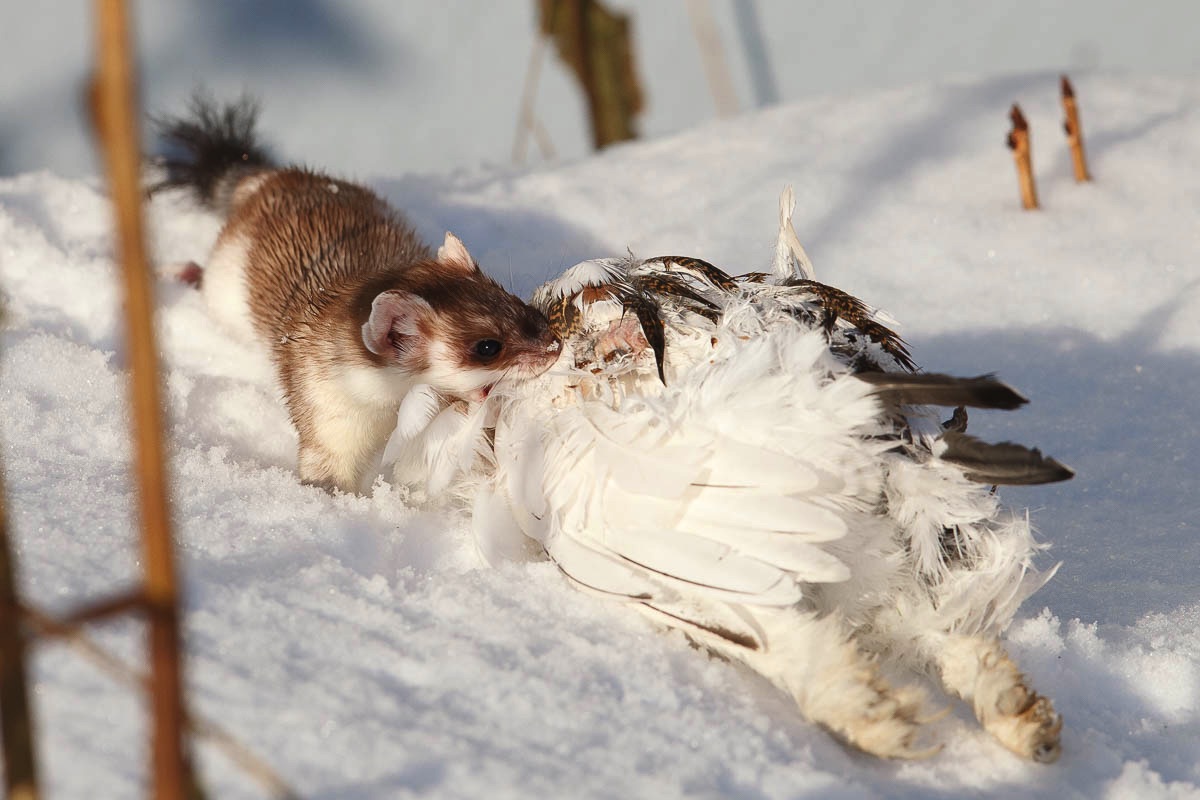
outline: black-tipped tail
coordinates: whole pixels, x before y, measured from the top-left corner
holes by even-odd
[[[963,378],[934,373],[866,372],[854,375],[858,379],[873,385],[876,393],[895,403],[903,405],[932,405],[950,407],[963,406],[981,408],[1013,410],[1029,401],[1018,392],[992,375]]]
[[[259,111],[257,103],[247,95],[233,103],[221,104],[206,93],[198,91],[192,96],[187,114],[177,117],[157,117],[152,119],[159,142],[154,163],[164,171],[160,179],[149,188],[150,193],[171,188],[187,189],[206,207],[225,211],[229,192],[240,175],[275,166],[268,150],[258,141],[255,128]]]
[[[939,455],[940,459],[960,467],[969,480],[980,483],[1004,485],[1035,485],[1067,480],[1075,476],[1073,470],[1054,459],[1043,456],[1039,450],[1008,442],[996,444],[987,443],[966,434],[949,431],[941,437],[947,448]]]

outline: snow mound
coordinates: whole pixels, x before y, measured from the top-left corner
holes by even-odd
[[[372,497],[333,497],[296,483],[294,440],[265,359],[210,324],[198,295],[164,279],[158,290],[178,542],[184,580],[190,698],[311,798],[588,796],[857,797],[1200,797],[1200,537],[1194,511],[1200,457],[1193,409],[1200,392],[1200,232],[1193,217],[1200,176],[1200,81],[1077,80],[1095,183],[1076,186],[1061,133],[1053,75],[949,84],[806,102],[536,172],[375,181],[432,242],[454,229],[492,273],[522,293],[569,264],[597,256],[690,254],[738,272],[771,264],[779,188],[797,186],[796,224],[819,277],[890,311],[926,369],[971,374],[994,370],[1034,400],[1026,411],[971,417],[980,437],[1035,442],[1079,471],[1072,483],[1003,493],[1009,504],[1026,505],[1063,568],[1009,631],[1012,652],[1066,717],[1063,761],[1050,768],[1018,761],[975,727],[962,707],[934,728],[948,749],[927,763],[885,764],[848,751],[806,723],[766,684],[733,665],[713,660],[627,611],[572,591],[548,563],[483,569],[461,515],[416,509],[401,490],[379,481]],[[27,598],[55,612],[123,586],[136,575],[119,296],[111,264],[108,211],[99,184],[38,173],[0,180],[0,285],[5,313],[0,345],[0,411],[9,513]],[[136,797],[145,781],[141,702],[59,644],[42,646],[35,657],[40,753],[53,797]],[[218,223],[171,197],[149,210],[159,262],[203,261]],[[1003,146],[1007,105],[1019,98],[1030,120],[1043,212],[1021,213],[1011,158]],[[204,745],[200,765],[214,797],[258,797],[259,788]],[[129,623],[101,629],[105,645],[138,662],[140,631]]]

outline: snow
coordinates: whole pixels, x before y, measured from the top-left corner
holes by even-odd
[[[795,224],[820,278],[891,312],[925,368],[970,375],[994,370],[1033,399],[1021,412],[972,415],[972,433],[1038,445],[1079,472],[1068,484],[1001,492],[1007,503],[1026,507],[1063,567],[1008,632],[1013,655],[1066,717],[1063,760],[1051,767],[1021,762],[982,733],[961,705],[930,729],[948,747],[931,761],[888,764],[849,751],[803,720],[764,680],[706,655],[619,606],[571,590],[551,564],[481,565],[463,511],[418,508],[403,490],[379,480],[371,497],[332,497],[295,481],[295,441],[263,355],[214,327],[195,291],[162,279],[160,329],[185,611],[190,699],[310,798],[575,796],[584,797],[1200,797],[1200,532],[1194,519],[1200,459],[1194,413],[1200,389],[1200,231],[1194,223],[1200,177],[1200,80],[1092,77],[1076,80],[1095,183],[1075,185],[1061,131],[1054,73],[946,82],[809,100],[530,172],[498,169],[371,180],[434,242],[453,229],[489,271],[522,293],[578,260],[623,255],[695,254],[733,271],[766,268],[772,257],[781,187],[796,185]],[[36,171],[0,180],[0,288],[4,298],[0,398],[8,509],[27,598],[60,613],[133,581],[139,562],[132,525],[120,299],[110,258],[109,215],[99,182]],[[60,644],[42,644],[34,660],[41,759],[52,797],[136,797],[146,780],[141,702]],[[159,198],[148,213],[160,264],[205,259],[218,222],[176,198]],[[1003,146],[1007,107],[1016,98],[1030,120],[1043,211],[1020,212],[1012,159]],[[258,797],[262,791],[209,746],[199,745],[201,772],[214,797]],[[100,639],[130,661],[141,661],[139,628],[123,622],[100,627]]]

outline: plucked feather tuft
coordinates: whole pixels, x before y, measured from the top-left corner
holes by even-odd
[[[812,262],[802,246],[793,224],[792,219],[796,205],[794,190],[789,184],[781,193],[779,199],[779,230],[772,267],[772,273],[776,279],[798,278],[810,280],[815,280],[815,272]]]

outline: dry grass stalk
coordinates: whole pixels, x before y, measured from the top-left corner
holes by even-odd
[[[1092,180],[1087,166],[1082,129],[1079,117],[1078,107],[1073,87],[1068,77],[1064,75],[1061,78],[1061,95],[1065,115],[1064,126],[1072,156],[1075,178],[1077,182],[1086,182]]]
[[[131,55],[128,13],[124,0],[96,0],[98,66],[94,99],[116,220],[116,252],[123,269],[137,470],[145,573],[145,608],[148,616],[152,671],[153,741],[153,796],[161,800],[181,800],[193,794],[194,787],[184,739],[184,708],[178,608],[178,591],[171,538],[162,432],[159,378],[152,315],[151,286],[143,236],[140,175],[141,153],[137,135],[136,88]]]
[[[1008,145],[1013,151],[1018,174],[1022,204],[1026,210],[1039,209],[1032,167],[1030,137],[1028,124],[1018,104],[1014,104],[1010,112],[1012,127],[1007,140]]]
[[[0,479],[0,734],[2,738],[6,797],[10,800],[36,800],[40,795],[34,748],[33,726],[25,664],[25,640],[21,625],[16,583],[16,565],[8,536],[4,490]]]
[[[545,160],[553,160],[556,156],[556,152],[547,130],[536,114],[535,107],[538,88],[547,42],[547,35],[540,30],[534,38],[522,91],[516,134],[511,158],[515,164],[524,164],[526,155],[527,145],[530,134],[534,136]],[[557,3],[549,12],[553,15],[558,7]],[[553,20],[548,25],[553,29]]]
[[[718,117],[729,117],[738,113],[739,105],[725,53],[709,3],[705,0],[687,0],[686,7],[698,45],[705,74],[707,79]]]

